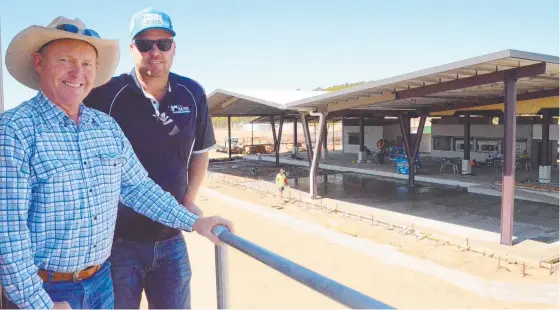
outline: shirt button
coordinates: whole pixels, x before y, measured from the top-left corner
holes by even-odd
[[[89,192],[92,193],[92,189],[89,189]]]
[[[94,243],[93,248],[96,248],[96,244],[95,245]]]
[[[94,220],[97,220],[97,216],[94,216]]]
[[[87,163],[85,160],[83,163],[84,167]]]

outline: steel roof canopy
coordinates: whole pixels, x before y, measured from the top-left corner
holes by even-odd
[[[518,78],[517,83],[518,94],[524,94],[531,98],[536,98],[558,94],[559,74],[559,57],[514,50],[505,50],[494,53],[447,64],[372,82],[354,87],[294,101],[286,104],[286,108],[298,110],[321,109],[329,111],[336,111],[358,109],[364,110],[423,111],[449,109],[453,109],[455,104],[472,106],[498,103],[504,91],[503,82],[504,74],[516,74]]]
[[[326,92],[306,91],[287,91],[253,90],[231,90],[217,89],[207,96],[208,105],[211,116],[261,116],[287,114],[299,112],[285,109],[285,104],[292,101],[314,96]]]

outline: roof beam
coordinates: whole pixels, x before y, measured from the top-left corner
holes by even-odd
[[[420,97],[431,94],[458,89],[499,82],[504,80],[504,79],[507,74],[512,74],[517,78],[521,78],[543,74],[546,70],[546,63],[539,63],[536,64],[518,68],[501,71],[464,78],[454,80],[412,89],[400,91],[395,94],[397,100],[402,99],[406,99],[414,97]]]
[[[348,109],[379,103],[394,100],[396,95],[388,92],[384,92],[378,95],[373,95],[370,97],[365,97],[358,99],[349,100],[344,102],[339,103],[327,104],[327,111],[331,112]]]
[[[428,110],[430,112],[438,112],[452,110],[467,108],[483,106],[497,104],[505,102],[503,96],[493,98],[481,99],[474,102],[451,102],[446,104],[446,106],[437,106]],[[559,94],[559,88],[554,88],[556,89],[552,89],[534,92],[519,94],[517,96],[517,101],[536,99],[558,96]]]
[[[395,110],[366,110],[360,109],[362,110],[341,110],[333,112],[329,112],[328,116],[333,118],[338,117],[358,117],[362,115],[368,118],[374,118],[388,116],[397,116],[402,112]],[[419,115],[414,112],[412,112],[414,116]]]
[[[233,97],[229,99],[221,104],[221,107],[222,109],[234,103],[240,99],[237,97]]]

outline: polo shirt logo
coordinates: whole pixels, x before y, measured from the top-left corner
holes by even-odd
[[[175,114],[188,114],[191,112],[189,108],[190,107],[179,105],[171,105],[170,107],[170,111]]]
[[[173,122],[173,119],[169,118],[170,117],[165,114],[166,113],[162,113],[158,115],[160,116],[153,115],[158,118],[158,119],[164,126],[169,124]]]

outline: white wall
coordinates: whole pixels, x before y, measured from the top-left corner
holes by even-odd
[[[549,139],[552,140],[559,140],[559,125],[555,124],[551,124],[549,128]],[[542,138],[542,125],[540,124],[534,124],[533,127],[533,134],[532,138],[534,139],[541,140]]]
[[[384,130],[383,126],[364,126],[364,145],[370,149],[375,149],[378,140],[382,139]],[[349,141],[348,133],[359,133],[359,126],[344,126],[343,133],[344,144],[343,151],[345,153],[352,153],[357,154],[359,151],[359,145],[351,145],[348,143]]]
[[[499,138],[503,138],[504,134],[504,129],[503,125],[471,125],[471,137],[474,138],[478,137]],[[450,125],[444,124],[432,124],[432,136],[445,136],[460,137],[464,136],[464,125],[460,124],[454,124]],[[532,125],[517,125],[516,131],[516,135],[518,139],[531,139]]]
[[[430,156],[436,157],[447,158],[463,158],[464,152],[462,151],[446,151],[432,150]],[[482,152],[470,152],[470,157],[471,161],[473,159],[477,161],[486,161],[487,158],[490,153]]]
[[[432,152],[432,138],[431,134],[424,134],[420,143],[419,150],[417,150],[421,153],[428,153]]]
[[[471,125],[471,138],[478,139],[482,138],[503,139],[504,135],[504,125]],[[464,125],[460,124],[432,124],[432,137],[439,136],[443,136],[459,138],[464,136]],[[526,140],[528,153],[531,154],[531,141],[534,135],[533,132],[533,125],[526,125],[517,125],[516,132],[516,139]],[[432,150],[431,156],[449,158],[462,158],[464,153],[463,151],[450,151]],[[480,161],[486,160],[489,154],[488,152],[476,152],[470,151],[471,158]],[[551,128],[551,136],[552,134],[552,126]]]
[[[395,141],[397,140],[397,136],[402,136],[399,124],[393,124],[389,125],[384,125],[383,128],[383,138],[388,140],[391,141],[391,140]]]

